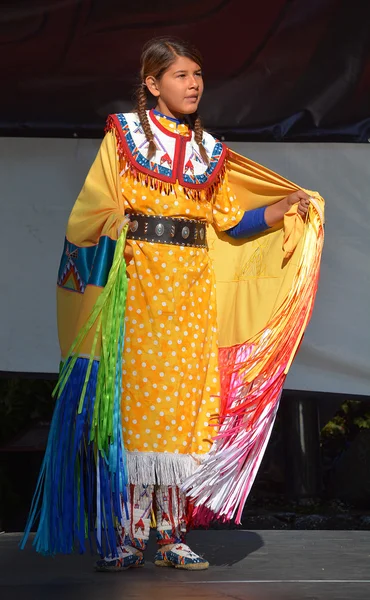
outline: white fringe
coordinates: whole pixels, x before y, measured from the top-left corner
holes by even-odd
[[[193,474],[208,455],[167,453],[152,452],[126,451],[126,457],[127,471],[129,484],[179,486],[189,477]]]

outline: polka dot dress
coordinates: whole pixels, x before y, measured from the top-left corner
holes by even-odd
[[[124,443],[128,451],[203,455],[209,451],[215,431],[213,417],[218,414],[220,388],[218,368],[215,280],[207,249],[129,240],[133,253],[133,259],[128,266],[129,285],[126,312],[126,332],[123,359],[123,377],[122,410]],[[219,230],[228,229],[239,222],[243,214],[236,206],[225,181],[212,202],[196,201],[187,197],[182,186],[178,185],[169,194],[152,189],[145,184],[122,176],[121,181],[126,210],[146,214],[198,219],[215,224]],[[187,133],[187,127],[161,117],[161,124],[180,135]]]

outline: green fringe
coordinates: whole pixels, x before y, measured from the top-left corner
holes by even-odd
[[[124,309],[126,302],[128,283],[124,250],[128,227],[125,225],[117,241],[112,265],[109,273],[108,280],[86,322],[76,337],[62,366],[57,384],[53,392],[59,398],[72,372],[79,355],[78,351],[81,344],[96,322],[96,330],[91,350],[87,372],[79,401],[78,414],[82,412],[84,400],[93,362],[96,358],[95,353],[98,340],[101,334],[101,352],[92,426],[90,432],[90,441],[96,440],[99,450],[108,451],[109,442],[112,442],[114,413],[113,408],[116,382],[115,378],[117,361],[122,359],[118,355],[120,348],[120,336],[123,336],[124,328]]]

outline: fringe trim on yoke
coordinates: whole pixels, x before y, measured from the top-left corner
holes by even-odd
[[[112,131],[115,133],[119,159],[121,164],[120,175],[129,177],[133,180],[161,193],[164,192],[166,195],[173,194],[177,195],[177,188],[180,184],[188,198],[199,202],[203,201],[210,202],[222,185],[225,175],[227,167],[226,160],[220,169],[217,176],[212,183],[206,187],[199,185],[198,189],[187,186],[177,181],[173,182],[163,181],[158,178],[158,173],[153,170],[153,176],[139,170],[132,155],[128,155],[120,134],[114,121],[110,115],[107,121],[105,132]]]
[[[203,462],[207,458],[208,454],[183,454],[152,452],[126,451],[125,455],[127,468],[128,480],[130,484],[177,486],[181,485],[185,480],[192,475]]]

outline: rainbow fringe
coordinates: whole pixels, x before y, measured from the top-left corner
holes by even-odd
[[[122,232],[116,244],[115,252],[107,283],[97,301],[87,321],[74,342],[62,367],[56,388],[57,399],[44,458],[25,531],[20,546],[24,548],[32,527],[39,516],[39,524],[33,544],[38,552],[46,555],[67,554],[77,550],[81,553],[85,552],[87,537],[91,549],[95,546],[101,555],[117,554],[116,524],[122,522],[122,504],[127,511],[127,479],[124,456],[121,419],[122,357],[124,338],[124,319],[128,284],[124,256],[124,249],[127,227]],[[84,358],[78,355],[78,347],[95,324],[95,333],[90,358]],[[95,351],[99,337],[101,341],[101,360],[96,360]]]
[[[312,311],[318,283],[321,253],[324,239],[323,220],[319,199],[312,198],[308,223],[305,229],[302,252],[290,292],[264,329],[243,345],[219,349],[219,364],[221,376],[221,407],[218,432],[208,457],[191,477],[185,481],[182,487],[195,506],[191,524],[207,526],[214,520],[228,521],[235,517],[236,523],[240,524],[244,506],[254,481],[273,427],[286,375],[297,351]]]

